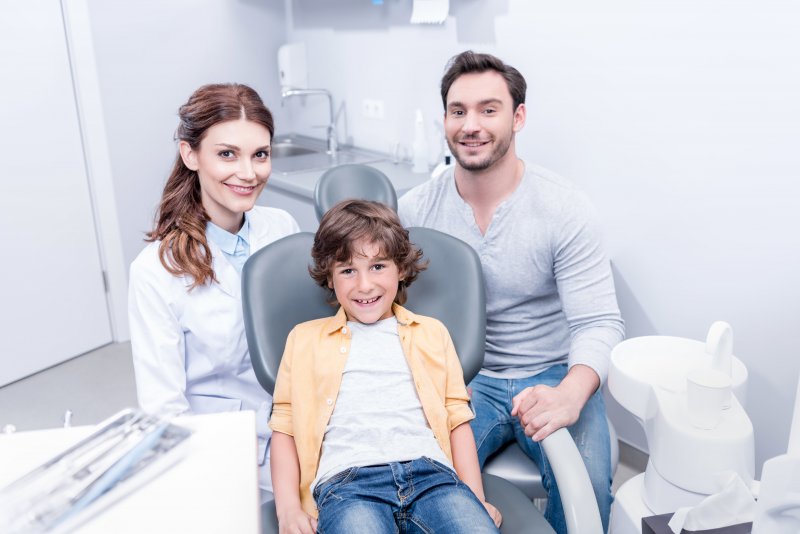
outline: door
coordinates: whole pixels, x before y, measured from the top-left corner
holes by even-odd
[[[111,342],[112,338],[102,272],[69,62],[60,2],[56,0],[27,0],[23,2],[0,1],[0,169],[0,364],[0,386]]]

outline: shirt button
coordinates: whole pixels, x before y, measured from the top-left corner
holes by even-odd
[[[347,327],[342,327],[341,332],[343,334],[347,334]]]
[[[329,406],[333,404],[333,400],[329,398],[329,399],[326,400],[326,404]]]
[[[344,354],[345,353],[347,352],[347,347],[343,345],[343,346],[340,347],[340,352]]]

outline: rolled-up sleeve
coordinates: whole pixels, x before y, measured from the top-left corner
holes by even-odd
[[[447,369],[447,382],[445,394],[445,405],[448,415],[448,425],[450,431],[462,424],[471,420],[475,417],[469,403],[469,396],[464,382],[463,371],[450,335],[446,328],[442,325],[442,334],[445,358]]]
[[[269,423],[270,428],[274,431],[280,432],[287,435],[293,436],[292,403],[292,377],[291,372],[295,341],[295,330],[292,330],[288,337],[283,355],[280,364],[273,397],[272,414]]]

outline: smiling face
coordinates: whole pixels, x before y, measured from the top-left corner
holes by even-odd
[[[372,324],[378,321],[392,316],[392,305],[395,299],[401,279],[398,268],[393,260],[382,257],[380,248],[376,243],[363,240],[354,242],[352,259],[345,262],[337,262],[333,265],[328,281],[328,287],[333,289],[337,300],[344,309],[348,320],[368,324]]]
[[[525,118],[525,105],[521,104],[515,108],[506,80],[496,71],[490,70],[485,72],[460,75],[452,84],[447,94],[447,102],[444,121],[446,138],[451,152],[460,166],[466,170],[478,172],[488,169],[496,163],[506,157],[516,158],[512,143],[515,133],[523,127]]]
[[[243,213],[252,209],[271,172],[270,148],[271,138],[268,130],[261,124],[243,119],[219,123],[209,128],[195,151],[185,140],[179,146],[182,159],[188,168],[197,172],[200,183],[202,204],[214,224],[234,234],[239,230],[243,222]]]

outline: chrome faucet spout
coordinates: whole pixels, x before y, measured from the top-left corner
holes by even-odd
[[[307,89],[284,87],[281,92],[282,106],[286,99],[296,96],[304,96],[321,95],[327,97],[329,108],[329,123],[326,128],[327,132],[327,150],[330,155],[335,155],[338,149],[333,100],[331,93],[325,89]]]

